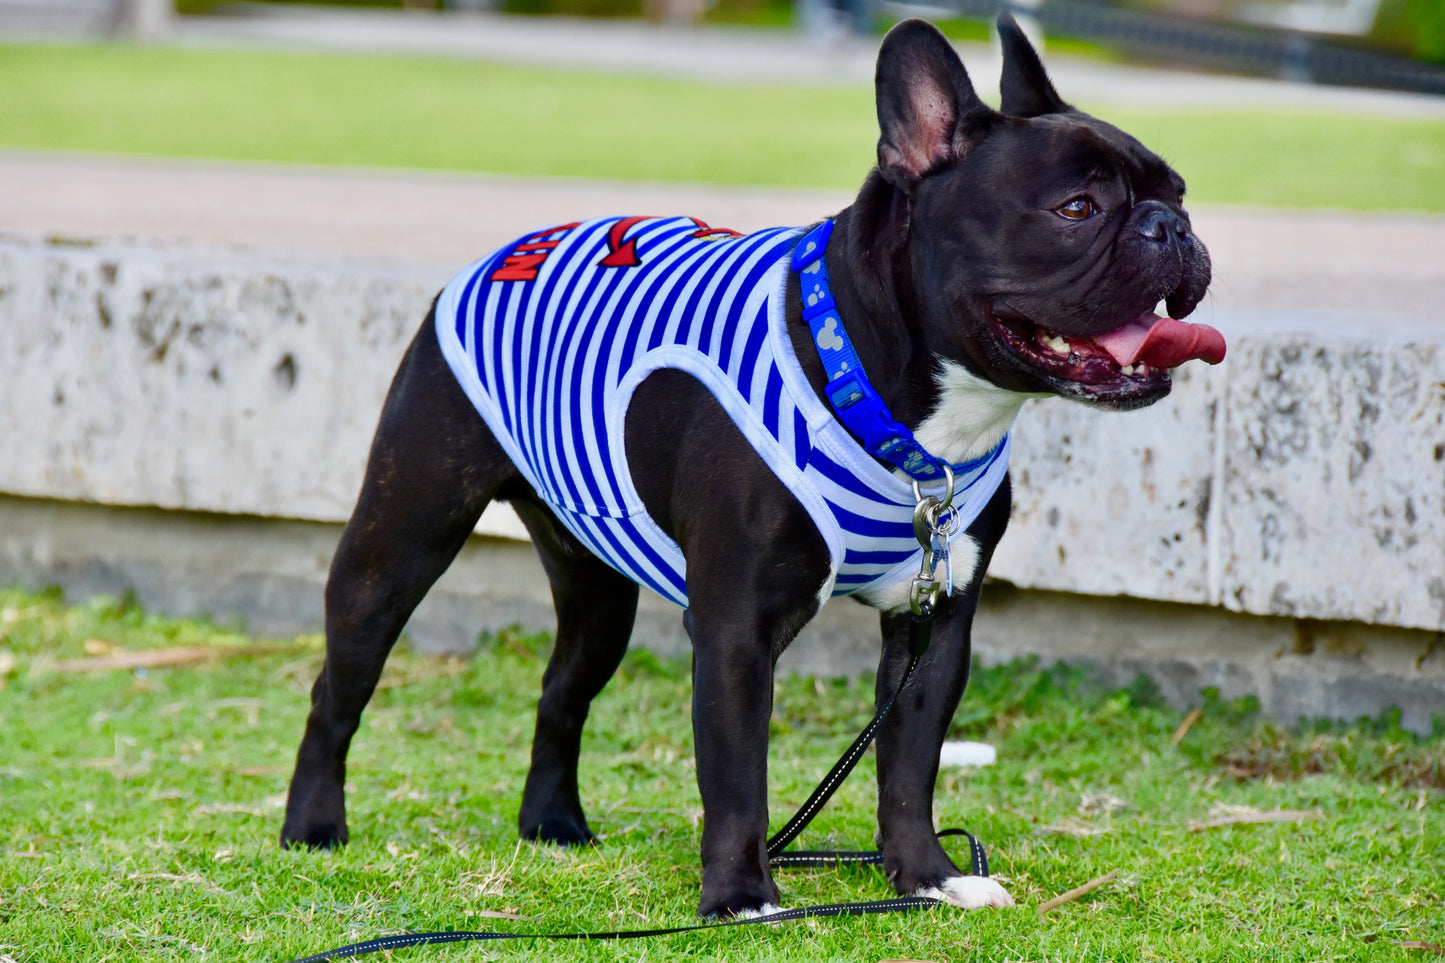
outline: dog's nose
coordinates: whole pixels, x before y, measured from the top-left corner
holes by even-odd
[[[1168,245],[1177,244],[1189,234],[1190,226],[1186,219],[1160,202],[1149,201],[1140,206],[1146,208],[1138,222],[1138,230],[1141,235],[1160,244]]]

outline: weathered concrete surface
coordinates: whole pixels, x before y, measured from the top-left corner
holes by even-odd
[[[0,244],[0,415],[0,488],[12,493],[120,504],[330,520],[347,517],[389,375],[436,287],[410,279],[265,263],[227,264],[183,253]]]
[[[1230,354],[1224,366],[1181,369],[1172,396],[1145,411],[1111,415],[1045,401],[1025,410],[1017,425],[1015,518],[989,572],[1023,587],[1224,606],[1232,611],[1435,629],[1445,625],[1445,329],[1378,318],[1316,315],[1229,316]]]
[[[1437,717],[1445,717],[1445,638],[1442,633],[1399,629],[1356,623],[1239,615],[1199,606],[1021,590],[997,582],[987,585],[975,632],[975,652],[986,664],[1006,661],[1023,652],[1048,664],[1061,660],[1087,665],[1105,683],[1121,687],[1147,675],[1167,702],[1177,706],[1199,705],[1201,691],[1212,687],[1226,701],[1253,695],[1266,715],[1289,722],[1318,717],[1351,720],[1399,707],[1402,726],[1426,734]]]
[[[1256,696],[1264,713],[1291,723],[1300,717],[1353,719],[1399,708],[1402,726],[1429,733],[1434,716],[1445,714],[1445,637],[1438,633],[1345,623],[1226,614],[1215,608],[1015,589],[993,581],[986,588],[975,626],[975,654],[986,665],[1028,656],[1086,664],[1106,685],[1125,685],[1147,674],[1167,701],[1179,707],[1199,705],[1201,689],[1216,688],[1223,699]],[[341,526],[334,524],[0,497],[0,584],[61,585],[72,598],[132,591],[147,610],[182,615],[240,616],[259,635],[318,631],[322,623],[322,586]],[[554,622],[544,574],[530,546],[518,542],[476,536],[416,612],[405,631],[414,646],[425,651],[466,652],[482,633],[511,625],[552,626]],[[851,676],[877,667],[877,616],[847,599],[833,601],[780,660],[779,672]],[[635,642],[669,656],[688,653],[678,608],[651,593],[642,593]]]
[[[1227,607],[1240,611],[1436,628],[1445,627],[1445,332],[1428,337],[1391,338],[1384,332],[1348,337],[1282,335],[1257,346],[1231,365],[1223,451],[1223,505],[1216,548],[1221,571],[1220,598]]]
[[[995,554],[990,573],[1022,586],[1104,595],[1125,595],[1159,600],[1210,604],[1218,598],[1210,589],[1210,518],[1225,508],[1212,500],[1218,402],[1227,379],[1223,369],[1191,365],[1178,371],[1172,395],[1150,409],[1122,414],[1098,412],[1051,399],[1028,403],[1017,424],[1012,472],[1015,506],[1008,533]],[[1236,342],[1230,349],[1233,356],[1242,349]]]
[[[132,592],[148,610],[186,616],[244,619],[250,631],[263,636],[318,631],[323,623],[323,588],[342,525],[332,523],[87,504],[0,496],[0,585],[62,586],[72,598]],[[478,535],[472,538],[415,613],[405,632],[414,646],[426,652],[468,652],[481,634],[513,625],[550,626],[555,624],[549,584],[531,545],[519,541]],[[830,606],[791,650],[781,670],[815,674],[850,674],[877,667],[877,614],[852,602]],[[642,592],[634,635],[640,644],[665,655],[681,656],[690,652],[679,607],[650,592]]]

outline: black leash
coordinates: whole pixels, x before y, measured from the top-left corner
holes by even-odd
[[[685,926],[638,930],[574,933],[514,933],[490,931],[451,931],[395,935],[349,945],[293,961],[293,963],[322,963],[329,960],[350,958],[377,952],[424,945],[497,940],[614,940],[661,936],[711,929],[763,923],[774,923],[817,917],[866,915],[927,908],[939,905],[940,901],[925,897],[906,897],[896,899],[867,902],[822,905],[782,911],[764,916],[697,923]]]
[[[880,707],[867,725],[787,824],[768,840],[767,849],[771,865],[789,865],[779,861],[783,851],[803,830],[851,772],[873,740],[879,727],[908,681],[931,640],[932,612],[930,607],[927,615],[910,617],[909,630],[909,661],[898,687],[885,703]]]
[[[930,897],[912,896],[865,902],[828,904],[781,911],[762,916],[705,922],[683,926],[648,929],[573,933],[517,933],[490,931],[446,931],[400,934],[347,945],[292,961],[296,963],[316,963],[417,946],[496,940],[621,940],[670,935],[710,929],[813,918],[868,915],[932,908],[943,902]],[[881,851],[784,851],[829,800],[868,748],[881,724],[911,676],[931,639],[932,600],[922,614],[911,616],[909,628],[909,661],[897,688],[787,824],[768,840],[769,865],[781,868],[841,864],[878,865],[884,861]],[[989,876],[987,856],[975,837],[960,828],[940,831],[938,837],[965,836],[970,846],[972,876]]]

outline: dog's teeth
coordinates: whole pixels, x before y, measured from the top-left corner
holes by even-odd
[[[1045,344],[1056,353],[1062,355],[1066,355],[1070,353],[1071,347],[1067,341],[1063,337],[1055,335],[1045,340]]]
[[[1135,367],[1132,365],[1126,365],[1121,368],[1122,373],[1126,376],[1132,376],[1135,372]]]
[[[1146,364],[1141,362],[1136,367],[1136,373],[1140,375],[1146,375],[1150,373],[1150,370]]]

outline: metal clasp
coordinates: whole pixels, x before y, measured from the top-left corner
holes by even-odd
[[[923,494],[916,479],[912,483],[916,501],[913,522],[915,536],[923,550],[920,571],[912,582],[910,594],[910,608],[914,615],[924,618],[932,617],[940,593],[952,594],[952,572],[949,560],[949,543],[961,523],[958,514],[952,503],[955,486],[954,474],[946,462],[942,464],[945,475],[943,497]],[[943,584],[936,578],[940,564],[943,568]]]

